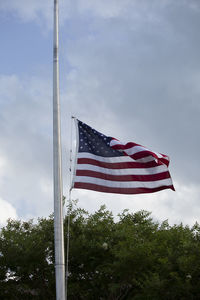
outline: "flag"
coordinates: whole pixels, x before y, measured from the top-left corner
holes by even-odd
[[[168,169],[169,161],[169,156],[152,151],[138,144],[131,142],[124,144],[114,138],[105,135],[99,132],[77,119],[75,119],[77,126],[77,150],[75,162],[75,168],[72,188],[92,190],[102,192],[124,194],[135,194],[156,192],[165,189],[174,189],[171,177]]]

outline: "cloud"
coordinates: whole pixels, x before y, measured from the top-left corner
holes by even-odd
[[[0,227],[4,226],[6,223],[6,222],[9,218],[13,219],[17,219],[17,214],[16,210],[11,204],[4,200],[0,198]]]
[[[199,179],[198,164],[195,163],[198,156],[198,139],[196,139],[196,129],[199,123],[198,118],[200,110],[199,103],[200,92],[198,82],[199,74],[199,55],[195,49],[199,49],[199,38],[196,30],[199,26],[199,11],[192,8],[185,2],[181,5],[179,1],[174,5],[169,1],[165,1],[165,8],[161,4],[158,17],[158,8],[152,5],[151,11],[155,18],[146,20],[140,19],[136,22],[137,30],[133,27],[134,23],[132,19],[127,18],[121,22],[119,18],[109,20],[105,23],[93,20],[94,32],[86,32],[83,36],[68,42],[66,52],[68,61],[72,68],[71,72],[68,77],[67,94],[66,99],[73,99],[72,109],[85,119],[100,125],[102,129],[122,140],[131,138],[156,150],[170,155],[174,164],[176,176],[182,180],[198,183]],[[115,120],[115,127],[113,132],[105,128],[111,128],[111,120]],[[144,0],[142,6],[149,8]],[[190,175],[188,179],[186,168]],[[180,10],[182,15],[177,17]],[[136,0],[135,5],[140,6]],[[102,125],[102,115],[104,120]]]
[[[191,223],[197,217],[199,190],[198,150],[199,146],[198,131],[200,107],[199,103],[200,91],[199,85],[200,73],[199,53],[200,41],[198,29],[200,25],[199,10],[200,6],[197,1],[147,0],[102,1],[80,0],[78,1],[60,1],[60,15],[61,19],[60,34],[61,98],[62,122],[63,161],[64,193],[68,182],[70,135],[70,114],[74,115],[103,133],[116,137],[125,142],[134,141],[160,152],[167,154],[171,157],[170,169],[176,186],[176,193],[166,191],[148,197],[148,202],[144,196],[134,197],[120,197],[116,195],[103,195],[86,192],[74,192],[87,207],[93,207],[93,202],[98,203],[107,202],[114,211],[129,207],[133,210],[143,208],[152,211],[154,215],[166,218],[170,215],[170,223],[182,220]],[[5,199],[15,207],[19,217],[48,215],[53,210],[52,187],[52,82],[49,78],[49,62],[45,61],[43,68],[48,70],[42,73],[40,66],[36,66],[33,77],[29,65],[25,66],[22,58],[20,66],[20,77],[13,68],[12,75],[7,76],[3,74],[0,77],[0,126],[1,130],[0,143],[0,156],[6,165],[0,171],[1,198]],[[1,16],[13,21],[30,22],[30,26],[40,25],[41,33],[52,28],[53,1],[20,1],[8,0],[0,4]],[[52,37],[49,30],[45,40],[48,48],[52,43]],[[25,30],[24,43],[28,42]],[[30,57],[36,53],[30,49]],[[191,201],[193,209],[188,211]],[[8,65],[11,60],[7,57]],[[39,43],[38,48],[43,46]],[[44,53],[48,50],[43,48]]]
[[[199,56],[200,41],[198,33],[199,23],[199,7],[185,1],[165,1],[163,5],[153,5],[149,11],[147,2],[143,1],[144,6],[147,10],[148,18],[141,10],[137,18],[133,12],[133,18],[130,17],[132,13],[130,4],[128,15],[119,13],[117,17],[107,18],[106,22],[92,19],[87,31],[71,40],[67,40],[66,59],[71,68],[66,77],[68,87],[62,97],[64,112],[69,106],[73,114],[103,133],[116,137],[123,141],[135,141],[151,148],[156,151],[168,154],[171,158],[170,170],[176,187],[176,192],[163,192],[150,196],[123,197],[116,195],[104,195],[83,191],[74,191],[74,197],[80,199],[80,204],[91,209],[97,209],[99,205],[104,203],[115,212],[128,207],[134,210],[141,209],[146,209],[153,212],[153,216],[162,219],[169,218],[170,224],[182,222],[192,224],[198,219],[199,183],[198,157],[199,141],[197,137],[200,108],[199,101],[200,91],[198,82],[200,73]],[[192,204],[192,209],[187,210]]]
[[[1,197],[8,200],[17,209],[19,217],[23,217],[39,215],[47,215],[52,212],[52,193],[48,187],[49,183],[52,179],[52,122],[51,117],[52,113],[51,100],[52,98],[49,86],[49,82],[38,78],[21,79],[14,75],[10,76],[0,76],[0,91],[1,104],[0,121],[1,133],[0,142],[1,146],[0,153],[6,162],[8,162],[5,168],[1,169],[0,178],[0,182],[3,181],[1,188]]]
[[[92,213],[99,209],[100,206],[105,204],[108,209],[112,211],[115,217],[124,210],[128,208],[131,213],[136,212],[140,210],[145,210],[151,212],[153,219],[160,223],[167,219],[170,225],[183,223],[185,225],[193,226],[196,222],[200,223],[199,215],[200,211],[199,207],[197,204],[199,200],[199,196],[200,190],[198,186],[192,184],[187,186],[183,183],[175,182],[176,192],[168,190],[152,194],[130,195],[123,195],[107,194],[90,191],[80,190],[72,190],[72,199],[79,199],[78,205]]]
[[[41,18],[42,15],[44,19],[49,22],[52,18],[53,3],[52,1],[44,0],[43,1],[37,0],[32,1],[20,0],[8,0],[0,3],[0,10],[4,13],[10,13],[15,16],[17,16],[20,20],[24,22],[28,22],[32,21],[41,22],[40,18]]]
[[[80,0],[76,1],[66,0],[60,0],[59,3],[61,23],[68,19],[71,19],[78,15],[81,18],[87,16],[107,19],[120,18],[127,19],[128,16],[136,20],[139,19],[154,21],[159,21],[159,16],[158,12],[168,9],[171,9],[185,7],[198,12],[200,8],[198,2],[194,0],[189,1],[185,0],[180,1],[166,0],[161,1],[157,0],[153,0],[150,2],[147,0],[123,0],[125,1],[117,0],[110,0],[109,2],[105,0],[100,1],[96,0]],[[47,24],[51,22],[52,24],[53,6],[53,1],[43,0],[44,1],[36,0],[32,1],[20,0],[9,0],[0,3],[0,11],[6,13],[10,13],[16,16],[24,22],[29,22],[31,21],[42,22],[38,19],[44,18]]]
[[[13,219],[17,219],[18,218],[16,209],[12,204],[5,200],[0,197],[0,227],[4,226],[9,218]],[[7,178],[6,173],[9,168],[9,162],[7,157],[0,154],[0,188],[1,192],[3,190],[5,185],[7,185]]]

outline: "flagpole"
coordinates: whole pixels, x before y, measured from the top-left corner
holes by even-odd
[[[55,265],[56,287],[56,300],[65,300],[65,270],[64,247],[63,222],[63,203],[62,199],[63,195],[62,190],[62,178],[61,155],[61,144],[60,121],[60,112],[59,89],[59,68],[58,45],[59,40],[58,37],[58,0],[54,0],[54,34],[53,57],[53,163],[54,185],[54,236],[55,258]]]

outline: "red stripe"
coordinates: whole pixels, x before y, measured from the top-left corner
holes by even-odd
[[[138,146],[144,148],[144,150],[142,151],[138,151],[134,154],[132,155],[135,155],[141,153],[146,154],[146,156],[152,155],[152,156],[157,158],[157,155],[153,152],[140,145],[135,143],[130,142],[125,145],[121,144],[113,145],[112,148],[116,150],[127,150],[131,148],[135,148],[133,147]]]
[[[167,155],[160,153],[162,156],[168,160],[169,160],[169,157]]]
[[[129,155],[124,151],[126,150],[136,146],[140,146],[144,148],[146,148],[140,145],[135,143],[130,142],[125,145],[121,144],[113,145],[112,148],[116,150],[122,150],[124,154],[129,156],[135,160],[141,159],[146,157],[151,156],[158,160],[159,161],[168,166],[169,164],[169,159],[167,155],[161,154],[164,157],[160,158],[153,152],[149,150],[146,150],[140,151],[131,155]]]
[[[156,157],[154,158],[159,159],[157,155],[153,152],[148,150],[142,150],[144,151],[140,151],[135,153],[131,155],[127,154],[127,155],[136,160],[139,159],[144,158],[149,156]],[[128,145],[123,146],[125,145],[116,145],[111,147],[116,150],[121,150],[125,152],[125,150],[129,149],[131,147],[125,147]],[[131,144],[130,142],[129,144]]]
[[[143,147],[141,148],[147,149],[142,151],[146,151],[157,156],[156,153],[152,152],[154,151],[149,150],[145,147],[139,144],[131,142],[128,142],[128,143],[124,145],[125,144],[120,144],[112,145],[111,147],[116,150],[126,150],[132,148],[136,146]],[[168,156],[164,154],[158,153],[167,158],[168,158]]]
[[[161,180],[165,179],[170,178],[170,176],[169,171],[156,174],[148,175],[114,175],[106,174],[94,171],[88,170],[77,170],[76,172],[76,176],[86,176],[90,177],[99,178],[106,180],[113,181],[140,181],[144,182]]]
[[[116,150],[124,150],[137,146],[144,147],[140,145],[132,142],[130,142],[126,144],[125,145],[121,144],[112,145],[111,147]]]
[[[175,190],[173,186],[174,185],[168,186],[163,186],[156,188],[119,188],[107,187],[89,183],[75,182],[74,187],[74,188],[81,189],[85,189],[92,190],[100,192],[112,193],[123,194],[134,194],[147,193],[151,193],[159,191],[166,189],[170,189]]]
[[[169,164],[169,160],[164,158],[159,158],[159,161],[166,165],[168,168]]]
[[[112,169],[120,169],[139,168],[150,168],[162,165],[162,163],[158,162],[157,164],[155,161],[145,162],[147,163],[135,162],[125,162],[113,163],[103,162],[96,160],[88,158],[78,158],[77,164],[88,164],[105,168]]]
[[[131,155],[129,156],[135,159],[135,160],[143,158],[150,156],[152,156],[156,158],[157,159],[159,159],[158,156],[154,153],[153,152],[144,150],[145,151],[141,151]]]

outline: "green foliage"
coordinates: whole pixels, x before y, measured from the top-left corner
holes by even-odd
[[[151,217],[150,212],[142,211],[131,214],[127,209],[121,213],[116,221],[110,211],[103,205],[95,214],[90,214],[86,211],[71,204],[68,208],[70,215],[70,244],[69,267],[68,298],[73,300],[86,299],[117,300],[128,299],[139,300],[189,300],[198,300],[200,293],[200,227],[197,223],[191,228],[181,225],[170,226],[166,220],[161,224],[156,223]],[[0,230],[0,299],[6,300],[25,299],[55,299],[54,247],[53,242],[53,215],[46,219],[39,219],[35,225],[33,221],[25,222],[9,220],[6,226]],[[64,221],[65,232],[67,232],[67,216]],[[65,249],[67,245],[67,236],[65,242]]]
[[[25,222],[9,220],[6,227],[2,228],[0,235],[0,299],[48,299],[52,299],[52,290],[54,290],[54,275],[53,252],[53,220],[51,216],[49,219],[39,219],[37,224],[33,224],[33,221]]]

